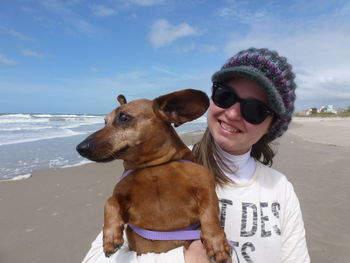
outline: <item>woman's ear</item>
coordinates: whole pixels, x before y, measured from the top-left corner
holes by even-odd
[[[198,118],[205,113],[209,105],[209,100],[208,96],[203,92],[198,90],[190,89],[175,92],[165,95],[159,97],[154,100],[154,111],[160,115],[163,120],[169,123],[174,123],[175,127],[176,127],[186,122],[191,121]]]
[[[274,116],[268,116],[270,117],[267,117],[271,119],[266,131],[265,131],[264,135],[268,134],[270,132],[273,125],[275,121],[276,120]]]

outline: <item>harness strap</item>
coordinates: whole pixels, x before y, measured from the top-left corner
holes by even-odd
[[[128,176],[131,172],[136,171],[133,169],[129,169],[131,170],[124,171],[124,172],[120,178],[119,177],[119,181],[123,180],[124,178]]]
[[[199,227],[201,223],[197,223],[192,225],[186,228],[178,230],[172,231],[154,231],[143,229],[129,223],[128,226],[136,233],[140,236],[146,239],[153,240],[159,240],[163,241],[172,240],[201,240],[200,235],[201,231],[199,230],[192,230]],[[237,263],[241,263],[237,252],[232,241],[227,240],[230,247],[232,248],[231,255],[232,257],[232,251],[233,251],[236,257],[237,261]]]
[[[195,240],[200,239],[200,230],[194,230],[197,229],[200,225],[199,221],[197,223],[185,228],[179,230],[171,231],[154,231],[143,229],[129,223],[128,226],[135,232],[142,237],[146,239],[155,240]]]

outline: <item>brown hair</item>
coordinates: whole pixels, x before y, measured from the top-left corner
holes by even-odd
[[[195,161],[200,164],[208,168],[213,175],[215,179],[216,184],[223,185],[229,183],[235,183],[222,172],[224,171],[234,173],[226,164],[222,156],[220,156],[217,150],[217,146],[208,128],[207,128],[202,138],[199,142],[195,144],[193,148],[193,152],[195,156]],[[264,135],[259,141],[252,146],[251,155],[254,159],[266,165],[271,166],[273,162],[273,158],[275,154]]]

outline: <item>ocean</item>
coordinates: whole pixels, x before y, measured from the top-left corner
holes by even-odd
[[[15,180],[24,179],[30,177],[32,172],[34,171],[52,168],[61,168],[77,166],[90,162],[86,159],[82,158],[75,150],[76,145],[84,139],[88,135],[100,129],[104,126],[104,115],[98,115],[55,114],[0,114],[0,180]],[[205,129],[206,125],[206,117],[202,116],[201,118],[185,124],[175,129],[179,133],[188,132]]]

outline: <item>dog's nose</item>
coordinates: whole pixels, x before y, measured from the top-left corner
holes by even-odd
[[[90,145],[91,145],[89,141],[90,140],[84,140],[84,141],[77,145],[76,150],[83,156],[87,154],[90,150]]]

